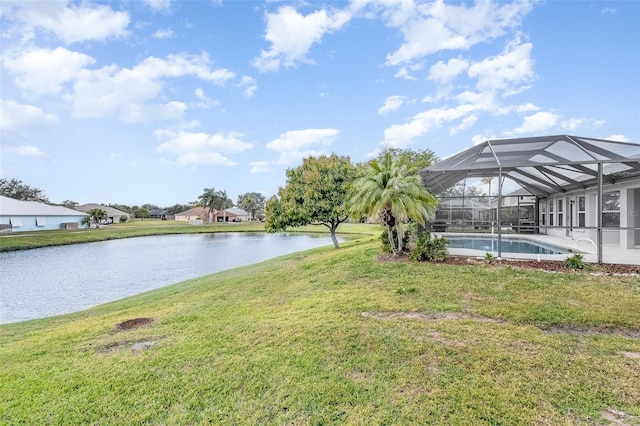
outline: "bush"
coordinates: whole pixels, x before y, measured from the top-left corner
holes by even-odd
[[[382,247],[382,251],[385,253],[393,253],[392,247],[389,241],[388,234],[387,230],[385,229],[380,236]],[[404,233],[403,240],[403,252],[409,252],[409,244],[410,236],[412,232],[410,228],[406,228]],[[395,227],[392,232],[393,232],[393,237],[395,241],[397,247],[398,236]]]
[[[573,256],[569,257],[564,260],[564,265],[569,268],[572,269],[584,269],[588,270],[589,266],[584,262],[584,255],[579,253],[575,253]]]
[[[126,223],[128,220],[128,216],[120,216],[119,222],[122,223]]]
[[[415,246],[411,252],[411,259],[415,261],[430,261],[437,262],[446,260],[449,256],[447,248],[449,241],[443,237],[432,239],[430,232],[425,232],[420,235]]]

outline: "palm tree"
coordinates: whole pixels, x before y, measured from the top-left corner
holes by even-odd
[[[424,187],[418,174],[408,172],[407,165],[393,157],[389,152],[379,158],[371,161],[365,165],[364,175],[356,179],[353,184],[353,191],[349,201],[349,210],[355,216],[361,216],[378,217],[387,230],[392,249],[395,255],[403,251],[402,242],[404,235],[403,224],[412,219],[422,224],[435,208],[437,201]],[[393,235],[394,228],[397,233],[397,242]]]
[[[98,226],[103,220],[107,219],[107,213],[103,209],[97,208],[93,208],[95,209],[91,209],[87,212],[91,221],[92,221]]]
[[[493,177],[485,177],[481,178],[481,183],[484,184],[488,184],[488,195],[491,196],[491,189],[492,181]]]
[[[226,214],[225,209],[232,206],[233,202],[229,199],[228,199],[226,191],[217,191],[213,188],[204,188],[203,193],[199,198],[199,204],[203,207],[208,208],[209,220],[210,220],[212,216],[212,212],[215,210],[222,210],[225,216],[226,221]]]

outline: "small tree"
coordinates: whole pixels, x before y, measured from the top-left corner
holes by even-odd
[[[251,219],[262,219],[265,206],[265,197],[263,194],[256,192],[250,192],[245,194],[238,195],[237,205],[241,208],[250,213]]]
[[[95,209],[91,209],[87,212],[89,216],[91,222],[95,223],[97,227],[99,225],[108,218],[107,212],[102,209],[98,208],[93,208]]]
[[[266,231],[273,232],[284,230],[288,227],[302,226],[310,224],[326,226],[329,230],[335,248],[340,247],[336,235],[336,230],[340,224],[347,220],[349,216],[345,205],[349,187],[355,174],[355,168],[348,157],[338,156],[334,154],[329,156],[311,157],[305,158],[302,165],[294,169],[288,169],[286,186],[280,189],[277,196],[272,197],[266,205]]]
[[[138,207],[134,212],[134,217],[140,219],[149,218],[150,214],[150,210],[144,207]]]

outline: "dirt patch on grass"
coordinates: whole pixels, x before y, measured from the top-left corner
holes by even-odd
[[[152,318],[137,318],[133,319],[127,320],[118,324],[118,326],[117,326],[119,330],[128,330],[140,327],[149,324],[150,324],[155,320]]]
[[[362,312],[360,316],[382,320],[399,319],[422,320],[426,321],[447,320],[453,321],[460,320],[471,320],[480,322],[503,323],[506,321],[476,315],[472,315],[458,312],[442,312],[430,314],[427,314],[419,312]]]
[[[580,336],[589,336],[601,334],[640,339],[640,330],[636,329],[612,328],[590,327],[564,326],[554,326],[556,325],[540,329],[550,333],[559,333]]]

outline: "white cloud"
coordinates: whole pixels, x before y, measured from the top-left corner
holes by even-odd
[[[256,173],[267,172],[270,170],[269,167],[269,162],[267,161],[255,161],[250,163],[252,167],[250,171],[250,173]]]
[[[602,14],[606,14],[613,15],[616,13],[616,8],[606,7],[602,9],[600,13]]]
[[[114,65],[96,70],[84,70],[80,73],[74,88],[73,112],[76,117],[108,117],[116,114],[122,119],[128,122],[147,121],[156,114],[158,119],[180,119],[186,107],[182,102],[170,102],[162,104],[152,103],[153,100],[159,97],[163,88],[163,80],[167,78],[176,78],[190,76],[221,85],[235,77],[234,73],[226,69],[211,69],[208,57],[205,53],[199,56],[183,54],[168,55],[166,59],[150,57],[131,69],[125,68],[121,69]]]
[[[208,109],[212,107],[213,106],[219,106],[220,102],[214,99],[212,99],[205,95],[204,90],[201,88],[196,88],[194,92],[195,96],[201,101],[196,104],[196,105],[201,108]]]
[[[51,95],[58,94],[62,89],[63,83],[74,80],[83,68],[96,62],[94,58],[84,54],[70,51],[61,47],[53,49],[36,49],[25,52],[13,57],[5,56],[3,63],[5,67],[11,75],[15,75],[14,84],[18,87],[38,94]]]
[[[564,130],[573,131],[580,127],[581,125],[585,123],[585,119],[581,118],[571,118],[571,119],[563,121],[562,121],[561,125]]]
[[[469,68],[468,73],[469,77],[478,77],[476,88],[481,91],[500,91],[507,95],[518,93],[528,87],[527,85],[534,79],[533,63],[530,57],[532,44],[528,43],[520,44],[518,39],[514,42],[509,44],[503,52],[499,55],[493,56],[472,64]]]
[[[417,79],[415,77],[411,75],[407,69],[407,67],[401,67],[396,73],[394,76],[397,78],[399,78],[412,81]]]
[[[248,98],[253,97],[257,89],[257,83],[255,79],[251,77],[247,76],[243,76],[240,82],[237,86],[243,89],[243,95]]]
[[[153,35],[154,38],[159,39],[170,39],[174,37],[175,35],[174,31],[170,29],[158,29]]]
[[[3,138],[3,142],[8,142],[25,139],[27,134],[38,131],[42,131],[46,130],[57,123],[57,117],[53,114],[46,113],[41,109],[32,105],[20,104],[11,100],[0,99],[0,132]]]
[[[266,13],[267,24],[266,26],[265,39],[272,44],[268,51],[262,51],[260,55],[254,59],[253,65],[262,72],[277,71],[281,66],[290,67],[300,62],[313,62],[306,56],[314,43],[319,43],[325,34],[338,30],[351,19],[351,14],[346,11],[321,9],[305,16],[299,13],[291,6],[280,7],[275,13]]]
[[[512,131],[517,134],[526,134],[533,135],[541,133],[541,132],[554,127],[557,123],[560,117],[557,115],[550,112],[537,112],[535,114],[525,117],[521,126]]]
[[[472,138],[473,145],[477,145],[484,142],[488,140],[493,140],[500,139],[490,131],[486,131],[481,134],[474,135]]]
[[[154,13],[155,12],[166,12],[171,10],[171,0],[144,0],[144,3],[148,5]]]
[[[519,113],[525,113],[529,112],[538,111],[540,108],[534,104],[530,103],[519,105],[518,105],[515,110]]]
[[[390,96],[387,97],[383,106],[378,110],[378,114],[383,115],[396,110],[400,108],[403,104],[406,98],[402,96]]]
[[[17,154],[22,156],[33,157],[37,157],[44,158],[49,157],[45,153],[38,148],[39,147],[24,145],[26,146],[7,147],[7,151],[13,152]]]
[[[62,41],[66,43],[82,42],[92,40],[103,40],[115,37],[122,37],[128,34],[127,27],[130,21],[129,13],[113,10],[107,6],[83,2],[75,5],[64,1],[36,2],[25,1],[13,4],[9,12],[14,19],[20,21],[24,24],[22,31],[28,33],[40,30],[51,32]]]
[[[432,66],[431,67],[429,72],[428,79],[433,80],[441,84],[447,84],[457,76],[467,70],[469,66],[468,61],[458,58],[452,58],[446,63],[440,61]]]
[[[404,43],[394,52],[387,56],[387,65],[398,65],[411,62],[424,56],[444,50],[465,50],[476,44],[502,36],[509,29],[518,27],[526,15],[532,8],[531,2],[525,1],[514,2],[505,4],[499,2],[481,1],[468,8],[465,4],[446,4],[441,0],[415,6],[415,10],[411,7],[397,8],[397,4],[390,3],[389,13],[385,15],[388,25],[392,27],[399,27],[404,37]]]
[[[631,142],[630,139],[625,136],[621,134],[614,134],[604,138],[607,140],[622,142]]]
[[[252,144],[242,141],[242,134],[233,132],[226,133],[209,134],[201,132],[197,133],[183,131],[155,130],[156,137],[162,142],[158,147],[158,151],[173,154],[175,155],[177,164],[183,166],[192,165],[196,166],[205,164],[230,166],[236,163],[221,154],[230,154],[239,153],[252,148]]]
[[[287,164],[304,158],[310,156],[317,156],[325,153],[321,150],[310,149],[309,147],[314,145],[329,146],[338,135],[340,130],[334,129],[326,128],[324,129],[314,129],[296,130],[288,131],[267,144],[267,147],[280,153],[279,164]]]

